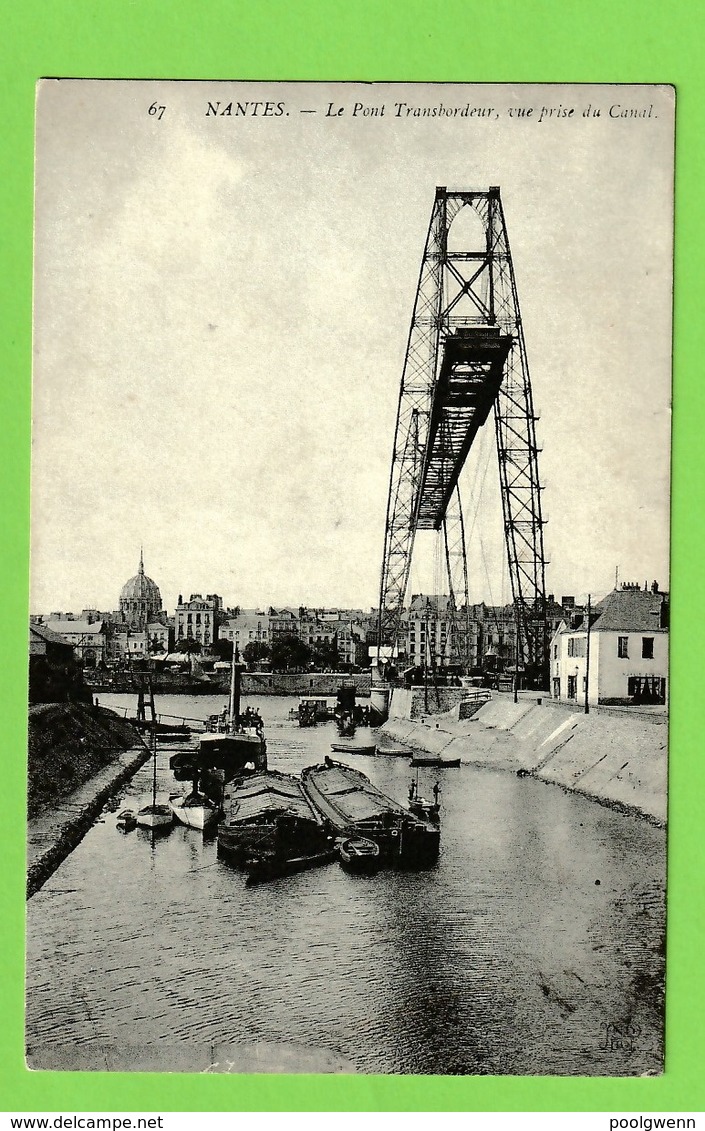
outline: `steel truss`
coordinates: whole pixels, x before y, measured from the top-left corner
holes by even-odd
[[[517,623],[518,662],[536,673],[545,666],[547,649],[543,525],[533,398],[517,291],[499,188],[476,192],[454,192],[438,187],[424,250],[401,381],[391,467],[380,594],[379,643],[395,645],[399,640],[416,530],[443,530],[451,605],[458,620],[458,599],[462,594],[465,617],[469,618],[466,550],[458,478],[477,434],[493,410],[507,556]],[[460,210],[469,206],[481,223],[480,246],[449,250],[449,231]],[[465,637],[464,651],[469,650],[469,632],[456,625],[456,641]]]

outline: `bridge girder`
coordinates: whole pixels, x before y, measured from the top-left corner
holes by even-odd
[[[399,640],[416,530],[442,530],[455,496],[459,508],[458,480],[476,436],[493,411],[508,566],[517,621],[518,659],[525,667],[541,668],[546,661],[545,568],[541,498],[532,390],[515,278],[499,189],[494,187],[481,191],[452,191],[437,189],[421,265],[401,382],[391,467],[380,594],[379,643],[396,645]],[[449,232],[458,213],[468,206],[480,221],[479,246],[449,248]]]

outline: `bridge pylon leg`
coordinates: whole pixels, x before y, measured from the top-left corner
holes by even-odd
[[[544,542],[534,405],[518,295],[499,188],[478,191],[453,191],[437,188],[422,260],[401,381],[390,476],[380,594],[378,645],[399,646],[416,531],[444,529],[449,587],[456,616],[460,592],[469,617],[466,550],[458,481],[476,435],[493,413],[502,501],[505,543],[517,624],[518,664],[535,679],[543,682],[547,657]],[[472,235],[454,240],[453,223],[466,208],[475,224]]]

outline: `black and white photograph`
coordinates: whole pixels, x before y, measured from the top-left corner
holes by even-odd
[[[675,90],[669,86],[43,79],[36,89],[25,1061],[35,1071],[638,1077],[664,1072],[669,664],[669,547]]]

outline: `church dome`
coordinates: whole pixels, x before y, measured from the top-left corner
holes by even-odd
[[[139,572],[138,574],[128,580],[123,587],[121,591],[121,599],[128,600],[143,600],[153,602],[156,600],[161,605],[161,598],[160,591],[156,583],[143,572]]]
[[[157,584],[145,574],[142,553],[140,559],[138,573],[127,581],[122,588],[120,596],[120,609],[129,618],[144,620],[160,612],[161,608],[161,595]]]

